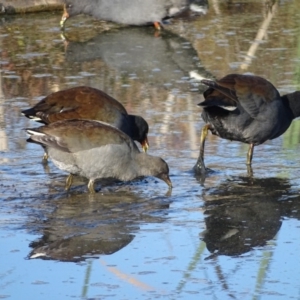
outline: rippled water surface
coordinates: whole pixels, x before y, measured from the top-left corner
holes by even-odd
[[[0,235],[1,243],[0,298],[23,299],[26,294],[32,299],[289,299],[299,299],[300,208],[299,151],[300,123],[296,120],[284,135],[255,148],[253,162],[253,176],[249,176],[245,165],[248,146],[209,135],[206,144],[205,159],[207,167],[213,170],[203,182],[191,171],[198,157],[200,131],[203,124],[197,104],[203,100],[204,87],[194,77],[219,78],[229,73],[253,73],[269,79],[282,94],[300,89],[300,1],[225,1],[211,0],[206,13],[188,20],[182,19],[165,26],[165,30],[158,35],[152,27],[140,28],[119,28],[101,23],[87,17],[79,16],[68,21],[63,38],[59,28],[60,13],[40,13],[7,17],[2,15],[0,27],[0,93]],[[149,153],[163,157],[168,163],[174,188],[170,194],[166,184],[153,178],[139,179],[129,183],[99,183],[95,197],[88,196],[85,182],[78,180],[68,194],[64,190],[65,175],[50,162],[46,165],[41,164],[42,148],[26,142],[25,128],[39,126],[21,115],[20,111],[33,105],[50,93],[78,85],[87,85],[101,89],[119,100],[130,113],[142,115],[149,122]],[[38,253],[46,253],[44,257],[36,257]]]

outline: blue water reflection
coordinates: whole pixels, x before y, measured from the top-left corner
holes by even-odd
[[[245,3],[234,1],[210,1],[207,14],[188,21],[183,19],[175,22],[158,36],[152,28],[127,28],[99,31],[91,19],[83,18],[69,25],[62,40],[59,27],[60,13],[22,15],[11,17],[4,16],[0,25],[1,56],[0,107],[0,189],[1,285],[0,298],[22,299],[27,294],[32,299],[152,299],[156,298],[177,299],[299,299],[299,270],[297,264],[300,250],[299,235],[299,121],[295,121],[287,132],[281,137],[257,147],[253,164],[253,177],[248,177],[245,164],[246,145],[225,140],[209,135],[206,143],[205,162],[212,171],[203,183],[193,174],[192,169],[198,156],[200,130],[203,125],[197,103],[201,102],[203,86],[188,77],[195,70],[199,76],[220,78],[229,73],[249,72],[268,78],[283,94],[299,88],[298,63],[300,4],[294,1],[249,1]],[[150,124],[149,141],[151,154],[163,157],[168,162],[174,189],[167,195],[165,184],[153,178],[138,179],[130,183],[99,183],[100,192],[91,199],[86,193],[84,181],[79,179],[69,193],[64,192],[65,175],[51,163],[45,165],[41,164],[42,148],[27,143],[24,128],[35,126],[32,122],[20,115],[20,111],[35,104],[45,95],[74,85],[87,85],[102,89],[120,101],[130,113],[142,115]],[[268,19],[261,41],[256,40],[257,34]],[[248,52],[252,44],[256,44],[255,53]]]

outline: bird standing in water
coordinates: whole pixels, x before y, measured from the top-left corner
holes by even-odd
[[[198,6],[197,1],[187,0],[87,0],[66,0],[64,4],[64,10],[60,24],[62,29],[64,28],[66,20],[73,16],[81,14],[89,15],[101,20],[110,21],[121,24],[140,26],[149,24],[153,24],[157,30],[160,30],[162,22],[166,19],[174,17],[188,10],[197,11]]]
[[[154,176],[166,182],[171,189],[173,187],[169,177],[169,169],[167,163],[159,157],[152,156],[140,151],[131,138],[123,132],[108,124],[99,121],[85,120],[63,120],[44,126],[37,128],[27,129],[27,132],[31,137],[26,141],[40,144],[47,148],[47,152],[55,165],[62,170],[69,173],[66,182],[66,191],[71,187],[73,179],[73,175],[78,175],[89,179],[88,188],[90,193],[95,193],[94,186],[95,180],[103,178],[113,178],[125,181],[129,181],[141,176]]]
[[[200,141],[200,151],[198,159],[194,169],[195,173],[205,174],[204,153],[205,140],[209,130],[213,134],[225,139],[242,142],[249,144],[249,148],[247,156],[247,166],[251,167],[254,147],[263,143],[268,140],[275,139],[284,133],[288,128],[293,120],[300,116],[300,92],[298,91],[281,96],[276,88],[267,80],[259,76],[251,75],[229,74],[221,79],[214,81],[204,79],[200,81],[209,87],[204,93],[205,100],[197,105],[203,107],[202,117],[206,124],[202,129]]]

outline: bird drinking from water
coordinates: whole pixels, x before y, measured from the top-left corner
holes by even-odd
[[[47,152],[55,165],[60,169],[70,174],[66,181],[66,190],[68,190],[72,184],[73,175],[78,175],[89,179],[88,188],[90,193],[94,193],[94,184],[95,180],[103,178],[114,178],[123,181],[129,181],[142,176],[154,176],[166,182],[171,189],[172,185],[169,176],[169,169],[167,163],[159,157],[149,155],[140,151],[136,145],[130,137],[116,128],[106,123],[88,120],[66,120],[53,123],[37,128],[31,128],[26,130],[30,137],[27,141],[37,143],[46,147]]]

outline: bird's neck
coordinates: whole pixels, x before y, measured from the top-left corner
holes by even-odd
[[[290,109],[293,115],[293,117],[294,119],[298,117],[300,117],[300,91],[298,91],[288,94],[285,95],[281,97],[283,101],[283,103],[287,105]]]
[[[127,119],[130,125],[129,125],[131,130],[132,138],[133,139],[142,143],[147,136],[148,130],[148,125],[146,121],[140,116],[136,115],[129,115],[131,114],[127,115]]]
[[[138,168],[139,176],[154,176],[155,170],[156,162],[158,158],[154,156],[149,155],[143,152],[140,152],[136,157],[137,166]]]

